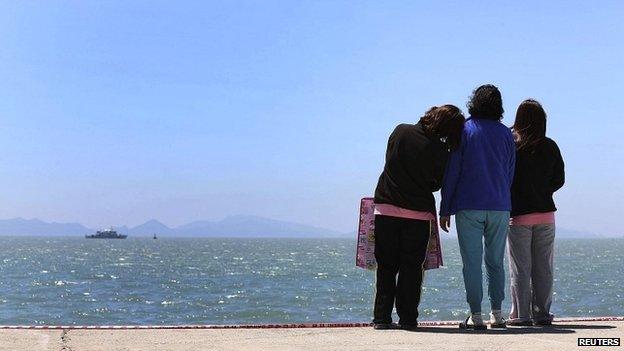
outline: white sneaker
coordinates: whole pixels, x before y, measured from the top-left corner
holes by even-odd
[[[506,320],[502,317],[502,313],[501,310],[493,310],[490,314],[490,324],[491,328],[495,328],[504,329],[506,328]]]

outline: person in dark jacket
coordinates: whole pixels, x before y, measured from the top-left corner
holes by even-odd
[[[555,204],[553,200],[553,193],[562,187],[565,181],[564,164],[560,151],[556,143],[546,136],[546,114],[541,104],[531,98],[522,102],[518,108],[513,129],[517,150],[517,156],[514,181],[512,187],[512,210],[508,238],[512,304],[509,325],[551,325],[553,317],[550,312],[553,290],[553,260],[555,229]]]
[[[466,297],[471,309],[471,315],[459,326],[463,328],[486,329],[481,312],[483,289],[482,265],[484,258],[488,283],[488,291],[491,307],[490,319],[492,328],[506,328],[501,309],[504,293],[505,280],[504,263],[505,247],[511,207],[511,188],[514,171],[515,155],[515,146],[511,131],[500,122],[503,114],[502,98],[499,89],[492,85],[484,85],[475,89],[468,105],[470,117],[465,123],[460,146],[451,153],[445,175],[442,193],[440,226],[443,230],[448,231],[451,215],[455,215],[459,243],[463,266],[463,274],[466,291]]]
[[[394,327],[391,315],[395,304],[401,328],[410,330],[417,327],[418,310],[423,274],[423,269],[430,232],[430,221],[435,219],[436,213],[433,192],[438,191],[441,186],[449,150],[458,146],[465,118],[460,109],[452,105],[439,106],[428,110],[416,125],[402,124],[396,127],[389,138],[384,169],[379,178],[375,193],[375,257],[377,262],[376,283],[376,290],[373,321],[375,329],[390,329]]]

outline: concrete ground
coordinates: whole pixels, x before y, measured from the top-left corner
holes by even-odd
[[[423,326],[420,331],[411,332],[398,330],[376,331],[369,327],[341,328],[250,329],[148,329],[122,330],[100,329],[95,330],[81,329],[0,329],[0,350],[5,351],[48,351],[148,350],[153,351],[170,350],[174,351],[223,350],[241,351],[248,350],[486,350],[579,350],[576,340],[580,337],[624,337],[624,321],[576,321],[556,323],[553,327],[542,328],[532,327],[513,327],[505,331],[465,332],[454,326]],[[623,350],[621,346],[607,348],[607,350]]]

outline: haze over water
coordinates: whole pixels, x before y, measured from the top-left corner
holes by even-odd
[[[373,273],[354,267],[355,239],[167,239],[87,240],[80,238],[30,238],[4,237],[0,251],[0,324],[85,324],[89,325],[283,323],[314,322],[369,322],[372,313]],[[624,275],[622,271],[624,239],[563,239],[556,242],[554,313],[558,316],[606,316],[624,315]],[[458,248],[455,240],[445,240],[443,244],[446,267],[426,273],[420,320],[459,320],[467,313]],[[508,293],[503,308],[509,310]],[[486,300],[483,311],[490,310]]]

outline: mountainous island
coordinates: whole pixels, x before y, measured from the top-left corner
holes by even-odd
[[[277,220],[254,216],[241,215],[237,216],[230,216],[220,221],[196,221],[175,227],[170,227],[157,220],[153,219],[134,227],[122,226],[114,227],[118,232],[132,236],[151,236],[156,233],[159,237],[288,237],[354,237],[355,233],[343,233],[328,229],[290,222]],[[47,222],[37,219],[12,218],[0,220],[0,235],[9,236],[81,236],[95,232],[96,228],[90,228],[78,223],[67,223]]]
[[[228,216],[221,221],[208,221],[204,220],[191,222],[177,227],[170,227],[157,220],[153,219],[134,227],[122,226],[113,227],[119,232],[134,237],[152,236],[156,234],[160,237],[263,237],[278,238],[282,237],[301,238],[351,238],[355,239],[356,235],[355,230],[347,233],[296,223],[246,215]],[[0,220],[0,236],[82,236],[96,232],[96,228],[90,228],[78,223],[67,223],[47,222],[37,219],[12,218]],[[588,232],[563,228],[557,228],[557,238],[585,238],[622,237],[622,234],[600,235]],[[441,239],[453,239],[457,236],[455,232],[449,234],[442,234]]]

